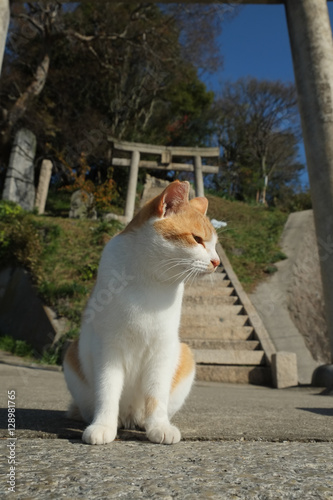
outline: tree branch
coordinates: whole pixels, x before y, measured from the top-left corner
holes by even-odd
[[[47,53],[37,68],[33,82],[29,85],[27,89],[22,93],[13,106],[8,114],[7,124],[6,128],[10,130],[15,124],[23,115],[26,111],[30,100],[34,97],[39,95],[43,88],[45,84],[48,72],[50,59]]]

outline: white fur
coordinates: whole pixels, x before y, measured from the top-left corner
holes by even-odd
[[[213,272],[211,259],[218,259],[215,249],[216,237],[215,232],[211,241],[206,243],[206,248],[199,244],[191,248],[178,246],[162,237],[154,228],[154,220],[150,220],[137,230],[116,236],[108,243],[103,252],[99,268],[96,286],[88,303],[82,325],[79,344],[79,358],[86,382],[75,373],[68,363],[64,363],[65,378],[75,403],[72,409],[72,415],[78,409],[83,419],[90,424],[83,433],[83,441],[93,444],[103,444],[112,441],[116,436],[118,424],[130,428],[137,426],[145,429],[149,439],[155,442],[173,443],[180,440],[180,431],[170,424],[169,418],[181,407],[190,390],[194,377],[194,369],[170,394],[171,382],[179,361],[180,345],[178,336],[184,280],[198,274]],[[145,414],[145,401],[147,397],[157,401],[157,405],[150,416]]]

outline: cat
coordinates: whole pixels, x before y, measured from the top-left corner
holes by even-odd
[[[170,444],[179,442],[181,438],[180,430],[170,423],[170,419],[183,404],[190,391],[195,375],[195,362],[190,348],[179,340],[178,332],[180,321],[184,282],[198,275],[213,273],[220,262],[215,246],[217,242],[217,235],[206,214],[208,202],[203,196],[189,200],[189,182],[174,181],[159,195],[144,205],[123,231],[109,241],[103,251],[98,271],[97,281],[83,316],[79,340],[72,342],[65,355],[64,364],[65,378],[73,399],[68,416],[72,418],[76,416],[89,423],[82,436],[83,442],[93,444],[107,444],[115,439],[118,427],[145,429],[147,438],[152,442]]]

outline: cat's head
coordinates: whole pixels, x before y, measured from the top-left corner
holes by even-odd
[[[148,239],[146,252],[149,259],[150,266],[156,276],[162,281],[183,281],[200,274],[206,274],[214,272],[219,264],[220,260],[215,248],[217,241],[216,232],[206,215],[209,201],[203,197],[195,198],[189,201],[189,191],[190,187],[188,182],[174,181],[159,195],[147,203],[143,207],[125,229],[123,233],[137,233],[138,238]]]

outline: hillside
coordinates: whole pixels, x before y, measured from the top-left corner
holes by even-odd
[[[288,215],[275,208],[267,208],[260,205],[251,205],[241,202],[226,200],[216,196],[208,195],[209,204],[208,217],[227,222],[227,227],[219,232],[219,239],[236,273],[244,288],[248,292],[252,291],[258,283],[264,279],[269,274],[275,272],[274,263],[285,258],[279,247],[279,240]]]
[[[40,216],[23,212],[11,204],[0,202],[0,250],[1,268],[13,264],[22,266],[30,271],[39,295],[47,305],[51,306],[59,316],[64,316],[69,320],[68,337],[77,334],[83,309],[94,284],[100,256],[105,243],[123,227],[119,223],[70,219],[64,216],[68,212],[67,207],[68,200],[62,196],[58,198],[51,197],[47,207],[47,215]],[[278,243],[287,215],[276,209],[270,209],[260,206],[225,200],[216,196],[208,195],[209,203],[208,217],[228,222],[227,227],[219,232],[219,238],[240,280],[247,291],[251,291],[258,283],[275,270],[274,263],[284,257],[279,248]],[[7,332],[0,332],[2,336]]]

